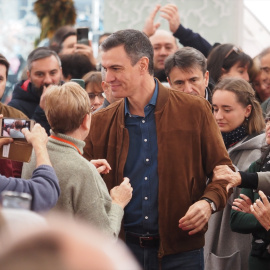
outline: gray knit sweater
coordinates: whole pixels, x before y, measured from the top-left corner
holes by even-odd
[[[49,138],[47,147],[51,162],[58,178],[61,192],[59,199],[56,205],[53,209],[67,213],[91,223],[106,233],[110,235],[118,236],[123,216],[123,209],[118,205],[113,203],[104,182],[94,165],[81,156],[76,148],[68,143]],[[35,168],[35,156],[33,152],[30,163],[24,163],[23,168],[22,177],[26,178],[31,178],[32,173]],[[54,134],[52,131],[51,134],[65,140],[69,141],[76,145],[81,152],[83,152],[84,142],[62,134]]]

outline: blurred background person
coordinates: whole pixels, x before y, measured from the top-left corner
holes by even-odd
[[[261,65],[260,64],[259,56],[257,56],[253,58],[253,62],[252,65],[249,70],[250,82],[251,83],[254,90],[255,90],[256,96],[259,102],[262,103],[270,97],[270,89],[268,90],[265,83],[263,82],[262,77]]]
[[[86,74],[91,71],[95,71],[96,69],[90,61],[88,57],[82,54],[76,53],[74,54],[66,54],[60,55],[62,66],[63,81],[67,82],[71,80],[72,79],[82,79],[82,77]]]
[[[93,72],[93,71],[86,74],[85,75],[82,79],[85,81],[85,89],[88,94],[92,110],[92,112],[96,111],[99,107],[101,107],[103,103],[105,98],[104,91],[102,87],[102,77],[101,72]]]
[[[0,210],[0,230],[2,234],[0,250],[0,264],[2,270],[50,270],[54,269],[61,270],[87,270],[91,269],[96,270],[139,270],[141,269],[125,245],[120,241],[115,241],[109,237],[107,237],[98,230],[90,226],[80,222],[74,222],[65,216],[61,215],[46,216],[45,224],[38,220],[33,220],[33,216],[22,214],[20,216],[33,222],[33,224],[27,224],[27,221],[21,221],[21,226],[17,232],[9,231],[6,225],[7,221],[6,215],[2,215]],[[10,237],[2,237],[8,234]]]
[[[234,77],[241,78],[249,82],[249,76],[248,71],[252,64],[252,60],[250,56],[244,53],[241,49],[236,46],[232,44],[221,44],[212,49],[207,58],[207,68],[209,72],[210,76],[210,81],[214,84],[218,83],[222,79],[228,77]]]
[[[89,39],[89,43],[88,45],[82,44],[77,43],[77,31],[75,27],[68,25],[59,28],[55,33],[50,42],[50,48],[56,51],[59,55],[72,54],[76,53],[84,55],[88,58],[92,65],[92,66],[96,67],[96,60],[94,56],[92,45],[92,43]]]
[[[254,270],[258,269],[262,270],[266,270],[270,269],[270,239],[268,229],[266,230],[260,223],[252,213],[250,207],[256,200],[260,198],[258,192],[251,189],[242,188],[239,198],[235,199],[233,203],[231,214],[231,218],[230,223],[232,231],[243,234],[252,234],[253,237],[252,242],[252,247],[251,252],[249,258],[249,270]],[[270,123],[268,120],[265,134],[267,146],[262,148],[262,154],[259,160],[256,161],[251,164],[247,172],[261,172],[270,171],[270,167],[269,163],[270,159]],[[270,116],[270,113],[267,114],[267,120]]]

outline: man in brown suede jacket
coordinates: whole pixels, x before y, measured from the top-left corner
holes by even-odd
[[[203,256],[204,236],[211,213],[224,207],[227,200],[226,181],[215,181],[206,185],[207,177],[211,178],[213,170],[217,165],[224,164],[232,166],[219,131],[211,112],[210,105],[204,98],[195,96],[165,88],[153,76],[153,49],[149,40],[142,32],[135,30],[123,30],[114,33],[102,43],[102,66],[106,72],[106,82],[110,84],[114,97],[125,99],[114,103],[93,115],[91,132],[86,139],[85,156],[88,160],[102,158],[106,158],[111,166],[112,171],[103,177],[109,189],[119,184],[124,176],[129,177],[133,188],[133,197],[129,205],[125,210],[123,222],[126,242],[144,269],[174,269],[204,269]]]

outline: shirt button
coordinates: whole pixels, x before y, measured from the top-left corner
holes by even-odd
[[[148,180],[148,178],[146,177],[143,179]]]
[[[145,123],[145,120],[142,120],[142,123]]]
[[[148,197],[145,197],[145,200],[148,200]]]
[[[145,216],[146,221],[148,218],[148,216]]]
[[[144,142],[147,142],[147,139],[144,139]]]
[[[149,162],[149,159],[147,157],[146,162]]]

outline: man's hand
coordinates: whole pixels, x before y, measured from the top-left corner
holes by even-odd
[[[96,167],[97,171],[101,174],[108,174],[111,169],[110,165],[109,164],[106,159],[98,159],[96,160],[91,160],[90,162]]]
[[[157,13],[161,7],[161,5],[156,5],[155,9],[152,12],[147,19],[144,26],[143,31],[148,37],[149,37],[155,34],[156,30],[160,27],[160,23],[158,23],[154,24],[155,17]]]
[[[232,188],[237,186],[240,185],[242,180],[239,172],[234,172],[229,166],[225,165],[219,165],[214,168],[213,173],[212,181],[221,180],[225,180],[229,182],[229,183],[226,188],[227,192]]]
[[[184,217],[182,217],[179,221],[179,227],[183,230],[189,230],[189,235],[192,235],[202,230],[208,221],[210,217],[212,212],[210,204],[206,201],[205,200],[201,200],[197,202],[190,206],[187,212]]]
[[[173,4],[168,4],[161,8],[160,9],[161,13],[160,16],[166,19],[169,23],[169,27],[171,32],[174,33],[176,32],[180,25],[180,18],[177,6]]]
[[[250,210],[251,212],[256,218],[260,223],[267,231],[270,230],[270,204],[267,197],[266,196],[262,191],[259,191],[259,196],[261,197],[262,201],[258,199],[256,201],[253,205],[250,206]]]
[[[110,194],[112,199],[112,202],[119,205],[124,209],[127,204],[128,204],[132,197],[132,194],[133,188],[132,188],[130,183],[129,182],[129,178],[125,177],[123,182],[118,186],[117,186],[110,190]]]
[[[246,213],[251,213],[250,208],[250,207],[252,204],[252,202],[249,197],[243,194],[240,194],[240,197],[243,199],[238,198],[234,200],[232,208],[233,209],[237,211],[240,211]]]

